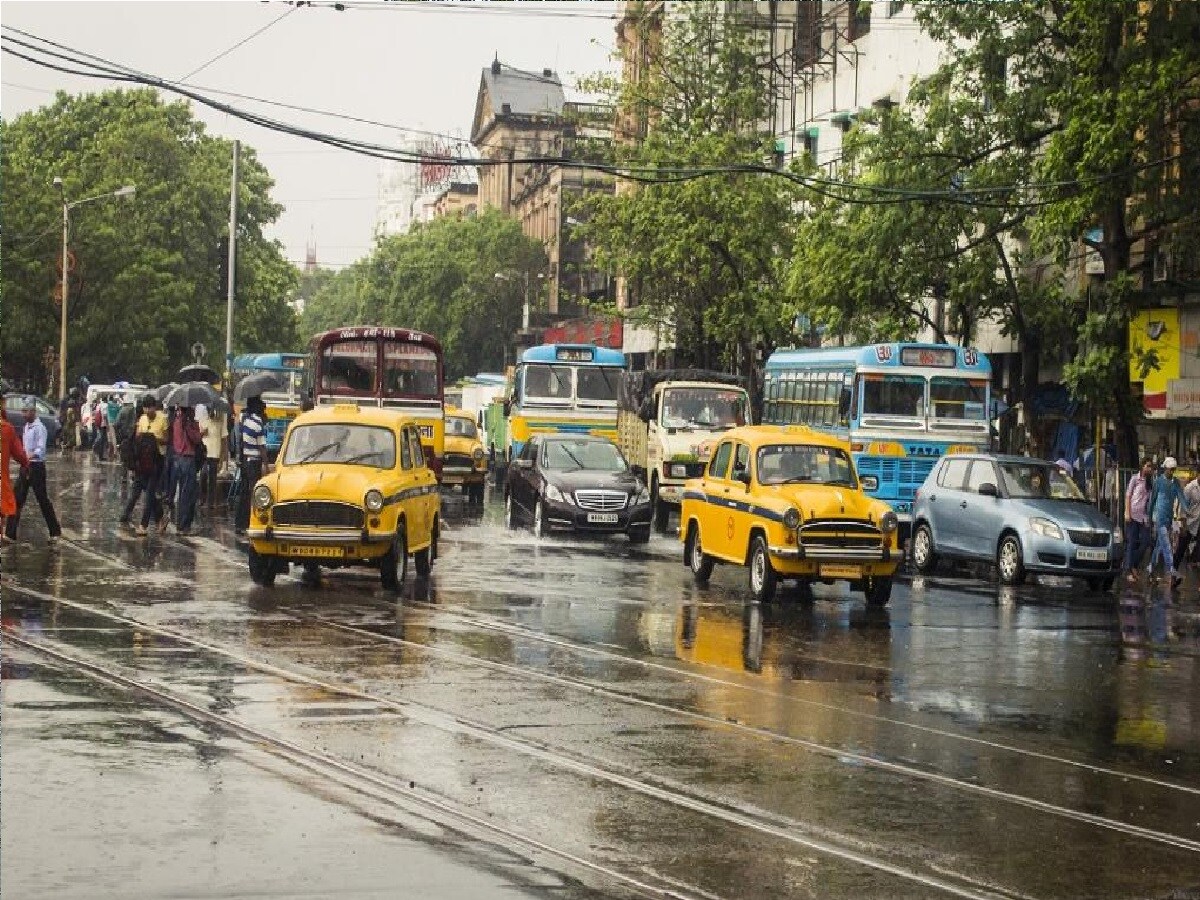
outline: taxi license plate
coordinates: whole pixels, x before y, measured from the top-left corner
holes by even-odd
[[[603,524],[617,524],[619,520],[617,513],[587,513],[587,519],[588,523]]]
[[[1108,562],[1108,549],[1077,549],[1077,558],[1081,561]]]
[[[847,579],[856,580],[862,577],[862,567],[854,565],[821,565],[819,573],[821,577],[841,579]]]
[[[340,558],[343,554],[342,548],[336,547],[307,546],[301,545],[293,545],[288,548],[287,555],[299,557]]]

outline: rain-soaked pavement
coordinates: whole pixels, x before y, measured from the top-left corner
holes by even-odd
[[[51,550],[35,507],[22,526],[22,544],[3,550],[3,749],[0,890],[10,897],[425,897],[1200,898],[1200,601],[1190,580],[1176,597],[1146,588],[1099,596],[1068,583],[1009,590],[965,572],[904,582],[885,611],[869,611],[841,585],[762,607],[746,605],[743,572],[719,568],[708,589],[694,587],[675,541],[655,536],[647,547],[505,532],[496,503],[473,516],[448,497],[441,557],[429,582],[410,581],[397,599],[366,571],[327,574],[317,586],[282,577],[272,590],[253,587],[227,525],[206,521],[195,536],[137,538],[114,527],[123,486],[118,467],[81,459],[52,461],[52,478],[67,538]]]

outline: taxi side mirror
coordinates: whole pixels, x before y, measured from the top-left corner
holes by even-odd
[[[751,483],[751,477],[749,471],[741,471],[734,474],[734,480],[744,485],[748,490]]]
[[[860,486],[864,491],[873,492],[878,490],[879,484],[878,477],[871,475],[866,475],[864,476],[860,476]]]

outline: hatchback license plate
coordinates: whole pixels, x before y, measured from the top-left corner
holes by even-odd
[[[337,547],[330,547],[294,545],[288,548],[288,555],[298,557],[340,558],[343,554],[342,548]]]
[[[860,566],[852,565],[822,565],[820,568],[820,576],[828,578],[845,579],[855,580],[862,577],[862,570]]]
[[[1077,558],[1082,561],[1104,562],[1108,562],[1108,553],[1107,549],[1077,549]]]
[[[617,513],[587,513],[587,519],[588,523],[601,524],[617,524],[619,520]]]

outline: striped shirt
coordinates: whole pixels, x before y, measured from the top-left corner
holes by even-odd
[[[262,417],[256,414],[251,413],[242,416],[239,437],[241,449],[241,459],[246,460],[261,460],[266,458],[265,426]]]

